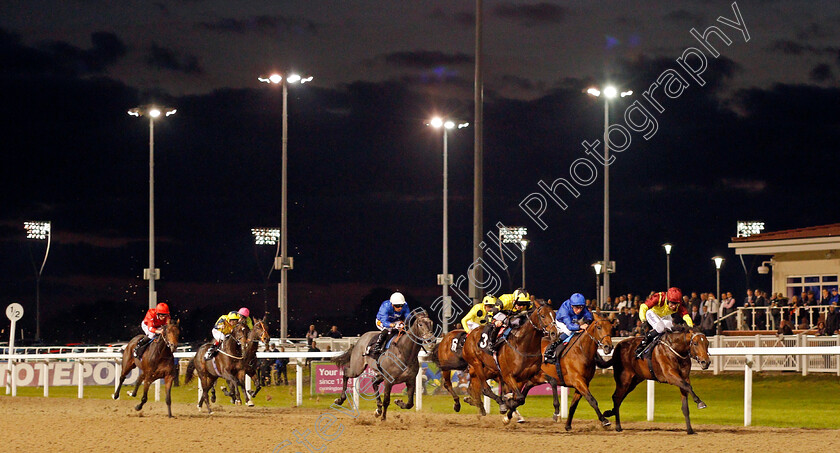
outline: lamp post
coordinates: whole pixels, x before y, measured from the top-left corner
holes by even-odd
[[[525,269],[525,252],[528,245],[530,241],[526,239],[522,239],[520,242],[521,246],[522,256],[522,288],[526,288]]]
[[[601,304],[601,289],[600,276],[602,268],[602,262],[597,262],[591,265],[594,268],[596,276],[596,296],[595,294],[596,302],[596,306],[600,308]]]
[[[587,93],[596,97],[604,96],[604,256],[603,263],[605,267],[603,289],[603,295],[604,299],[609,298],[610,292],[610,281],[609,274],[614,271],[614,267],[609,259],[609,104],[610,100],[620,95],[618,91],[614,86],[606,86],[602,91],[595,88],[588,89]],[[632,95],[632,91],[619,92],[621,97]]]
[[[672,244],[668,243],[664,243],[663,247],[666,253],[666,288],[670,288],[670,256],[672,248]]]
[[[41,315],[40,304],[40,280],[49,252],[51,240],[51,221],[30,221],[24,223],[24,227],[27,233],[27,239],[39,240],[47,240],[47,245],[42,264],[39,269],[36,266],[36,327],[35,340],[40,341],[41,337],[40,332],[41,322],[40,313]]]
[[[443,135],[443,192],[442,196],[443,208],[443,224],[442,228],[443,234],[442,259],[442,274],[438,275],[438,284],[442,286],[442,294],[444,314],[443,334],[447,333],[448,329],[449,319],[451,315],[451,299],[448,292],[449,285],[452,285],[452,275],[448,273],[448,143],[447,139],[448,135],[448,130],[456,129],[456,121],[434,117],[425,125],[438,129],[442,129]],[[470,125],[464,121],[457,124],[457,129],[461,129]]]
[[[720,270],[725,259],[719,256],[717,256],[712,258],[715,264],[716,270],[716,286],[717,298],[720,302]]]
[[[280,229],[274,228],[252,228],[251,232],[254,238],[255,246],[268,245],[277,246],[277,250],[275,253],[275,262],[279,252],[279,246],[278,239],[280,236]],[[263,290],[264,296],[264,316],[267,323],[268,321],[268,314],[267,289],[270,276],[274,269],[273,263],[266,277]]]
[[[257,78],[261,83],[280,84],[282,88],[282,132],[281,183],[281,248],[279,260],[275,260],[274,268],[281,270],[281,280],[279,284],[278,303],[281,313],[281,340],[285,341],[288,335],[288,288],[287,271],[293,268],[293,258],[287,256],[287,158],[288,124],[287,101],[289,83],[298,83],[303,84],[311,81],[314,77],[303,78],[296,74],[283,75],[275,73],[265,78]]]
[[[138,117],[145,116],[149,118],[149,231],[149,268],[144,270],[144,279],[149,280],[149,308],[155,308],[157,299],[155,288],[155,281],[160,278],[159,269],[155,268],[154,257],[154,121],[162,115],[168,117],[176,113],[176,109],[167,107],[160,107],[152,105],[145,105],[128,110],[129,115]]]

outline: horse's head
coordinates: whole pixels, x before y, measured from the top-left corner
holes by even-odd
[[[697,332],[688,332],[687,334],[691,336],[688,338],[689,344],[689,354],[700,364],[702,369],[705,370],[709,367],[711,362],[708,351],[709,346],[709,342],[707,338],[703,333]]]
[[[176,350],[178,345],[180,334],[179,320],[172,321],[174,320],[170,319],[163,329],[162,336],[168,347],[173,354]]]
[[[230,334],[230,337],[235,340],[238,345],[243,348],[248,341],[250,330],[245,321],[243,317],[233,325],[233,328]]]
[[[250,334],[250,340],[254,341],[258,341],[263,343],[267,345],[270,339],[267,327],[265,323],[265,318],[262,319],[254,320],[254,327]]]
[[[541,331],[544,335],[548,335],[553,340],[557,337],[558,333],[557,327],[555,321],[555,311],[551,309],[550,301],[545,301],[538,299],[534,303],[534,309],[529,316],[529,320],[537,330]]]
[[[429,318],[428,314],[423,310],[419,310],[413,312],[409,322],[408,331],[410,337],[419,343],[423,343],[434,339],[435,337],[433,321]]]
[[[610,320],[597,314],[593,314],[593,322],[591,322],[587,328],[586,332],[593,337],[596,342],[603,350],[605,354],[610,354],[613,348],[611,337],[612,329],[613,325]]]

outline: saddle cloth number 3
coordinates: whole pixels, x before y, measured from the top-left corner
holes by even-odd
[[[488,347],[488,335],[485,331],[485,333],[482,333],[480,342],[479,343],[479,347],[483,349]]]

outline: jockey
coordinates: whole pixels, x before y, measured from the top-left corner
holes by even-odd
[[[376,316],[376,326],[380,331],[374,346],[366,355],[370,355],[374,360],[378,359],[387,340],[391,336],[393,332],[404,328],[410,316],[410,309],[403,294],[399,292],[394,292],[389,299],[382,302]]]
[[[584,296],[579,293],[575,293],[561,305],[556,314],[556,325],[561,334],[559,338],[553,342],[546,348],[544,357],[545,363],[553,363],[556,358],[556,353],[558,345],[563,344],[575,333],[583,331],[588,327],[588,323],[593,321],[593,315],[586,306],[586,302]]]
[[[484,298],[481,304],[474,305],[467,315],[461,320],[461,324],[466,332],[468,333],[475,329],[484,325],[491,319],[490,312],[492,311],[498,300],[495,296],[487,295]]]
[[[169,306],[165,303],[158,303],[155,308],[149,308],[141,324],[141,327],[146,336],[138,341],[134,351],[134,357],[140,358],[149,344],[155,339],[161,328],[169,322],[170,318]]]
[[[248,328],[253,329],[253,321],[250,316],[249,308],[243,307],[236,311],[232,311],[225,315],[222,315],[216,322],[211,332],[214,339],[213,343],[206,352],[205,356],[205,360],[211,359],[216,353],[218,348],[221,344],[231,333],[234,325],[240,321],[240,319],[244,319]]]
[[[693,327],[693,323],[687,309],[684,304],[682,294],[680,288],[672,287],[667,292],[660,292],[652,294],[640,307],[639,316],[642,321],[647,321],[651,328],[639,346],[636,351],[636,357],[640,359],[646,347],[659,335],[673,328],[673,314],[675,313],[682,317],[682,318],[689,327]]]
[[[528,310],[532,306],[530,294],[524,288],[519,288],[512,294],[506,294],[499,297],[499,301],[496,305],[496,312],[493,318],[493,325],[490,333],[487,337],[492,340],[490,350],[493,354],[506,340],[513,328],[519,327],[518,322],[513,321],[519,319],[512,315]]]

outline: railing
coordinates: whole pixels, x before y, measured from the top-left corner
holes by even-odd
[[[739,307],[734,311],[716,320],[715,324],[719,324],[725,320],[734,316],[737,320],[736,326],[738,330],[757,330],[757,327],[761,327],[763,322],[764,330],[778,330],[781,320],[792,320],[792,329],[797,329],[802,321],[806,321],[807,329],[813,329],[821,317],[825,320],[831,307],[830,305],[814,305],[810,306],[793,307],[787,306],[779,307],[775,306],[755,307]]]

